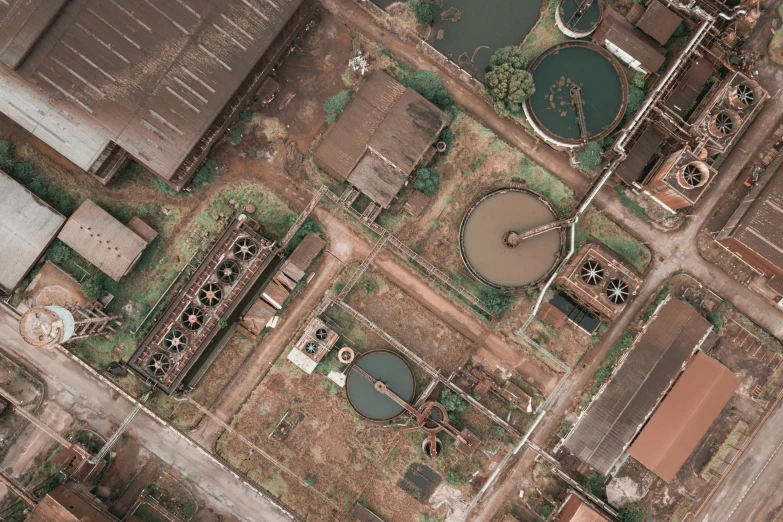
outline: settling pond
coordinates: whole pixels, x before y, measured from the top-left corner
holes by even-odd
[[[511,45],[519,45],[536,24],[541,14],[542,0],[443,0],[441,8],[434,1],[435,19],[430,42],[433,46],[479,78],[483,78],[492,53],[499,48]],[[395,2],[388,0],[372,0],[384,9]]]

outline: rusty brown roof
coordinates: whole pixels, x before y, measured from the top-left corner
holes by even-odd
[[[609,520],[595,510],[580,498],[574,494],[570,493],[561,507],[559,514],[553,519],[557,522],[609,522]]]
[[[641,134],[631,147],[626,157],[617,169],[615,173],[619,178],[627,184],[631,185],[640,178],[658,149],[664,142],[665,137],[654,125],[649,125]]]
[[[645,13],[635,26],[657,41],[662,45],[665,44],[682,21],[681,17],[657,0],[654,0],[647,4]]]
[[[64,217],[46,204],[5,173],[0,170],[0,267],[0,290],[8,294],[18,285],[40,257],[55,237],[65,221]]]
[[[691,363],[673,387],[658,409],[631,446],[629,454],[642,464],[668,483],[672,480],[731,398],[740,381],[731,371],[716,360],[702,352],[698,352]]]
[[[650,72],[656,72],[665,61],[665,56],[651,40],[633,28],[619,13],[608,7],[604,13],[604,20],[593,35],[593,40],[602,45],[612,44],[639,62],[643,68]]]
[[[665,98],[664,105],[669,109],[673,111],[681,117],[690,106],[697,98],[706,84],[708,80],[714,73],[714,65],[707,58],[699,58],[690,65],[682,78],[670,94]]]
[[[564,443],[571,453],[603,475],[607,475],[611,470],[681,370],[683,364],[705,340],[711,330],[711,324],[688,304],[677,299],[670,299],[663,304],[636,340],[625,359],[579,420]]]
[[[169,181],[284,27],[303,0],[248,1],[244,0],[191,0],[187,2],[166,0],[123,2],[112,0],[87,0],[67,3],[58,16],[54,7],[60,0],[20,0],[0,14],[0,35],[6,35],[5,57],[9,63],[16,63],[16,72],[3,63],[0,68],[4,93],[0,95],[0,109],[86,171],[111,139],[155,173]],[[38,13],[52,17],[53,23],[41,33]],[[50,112],[65,111],[70,118],[58,118]],[[19,49],[30,51],[21,62]],[[20,20],[30,20],[19,29]]]
[[[405,211],[417,218],[424,210],[429,203],[431,198],[427,196],[422,192],[418,190],[414,190],[409,197],[404,206]]]
[[[47,494],[36,506],[27,518],[27,522],[118,522],[116,518],[107,513],[105,505],[87,491],[83,485],[72,482],[67,482]],[[128,522],[135,522],[141,520],[133,515]]]
[[[769,180],[755,198],[753,190],[717,238],[722,239],[729,237],[741,243],[758,254],[774,266],[783,269],[783,228],[781,224],[783,220],[783,165],[769,178]]]
[[[383,71],[374,71],[364,86],[359,90],[335,123],[329,128],[322,142],[315,150],[314,156],[319,165],[340,181],[347,180],[365,192],[374,201],[384,207],[388,205],[417,165],[426,151],[436,139],[445,123],[443,112],[412,89],[406,88]]]
[[[326,245],[327,242],[313,232],[309,232],[288,258],[288,261],[298,268],[303,272],[307,270]]]
[[[139,257],[146,246],[147,242],[96,204],[90,200],[85,200],[68,220],[58,236],[58,238],[92,264],[116,281],[120,280],[128,271]]]

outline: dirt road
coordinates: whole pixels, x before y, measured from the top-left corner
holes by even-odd
[[[199,494],[218,509],[230,513],[242,520],[251,521],[288,522],[292,519],[269,499],[239,479],[236,475],[220,464],[194,443],[143,409],[133,421],[126,433],[137,438],[143,446],[190,481]],[[18,318],[4,304],[0,304],[0,350],[35,374],[40,375],[47,388],[47,401],[53,401],[74,417],[86,421],[93,427],[103,425],[102,433],[105,437],[109,433],[105,428],[108,424],[119,425],[135,407],[132,403],[101,379],[58,349],[48,351],[33,349],[22,340],[18,332]]]

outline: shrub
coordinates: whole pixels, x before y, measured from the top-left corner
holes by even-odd
[[[335,122],[339,116],[351,100],[353,95],[353,90],[349,89],[345,89],[330,97],[324,104],[324,110],[327,116],[326,119],[327,124],[331,124]]]
[[[195,514],[197,510],[197,504],[190,502],[189,502],[183,506],[183,514],[188,517],[189,517]]]
[[[453,487],[457,487],[463,483],[463,478],[460,473],[450,468],[446,473],[444,479],[447,485]]]
[[[527,70],[527,60],[519,46],[508,46],[499,49],[492,55],[485,78],[487,91],[494,103],[495,109],[500,114],[517,113],[522,110],[522,105],[535,91],[532,75]]]
[[[600,384],[606,381],[610,377],[612,372],[611,368],[605,366],[601,366],[597,371],[595,375],[595,379],[596,383]]]
[[[482,301],[484,306],[488,312],[494,315],[498,315],[504,312],[511,302],[510,298],[500,293],[491,291],[487,291],[484,295]]]
[[[634,76],[631,82],[631,85],[640,89],[645,90],[647,81],[644,74],[638,71]]]
[[[228,322],[226,318],[224,317],[219,320],[217,325],[219,329],[222,329],[227,327],[228,326]]]
[[[412,12],[418,23],[425,25],[432,25],[434,21],[434,10],[432,5],[426,0],[407,0],[407,7]]]
[[[417,171],[413,183],[413,187],[421,191],[426,195],[430,197],[434,196],[439,190],[439,172],[436,168],[423,167]]]
[[[629,88],[628,101],[626,109],[626,116],[629,116],[635,112],[643,102],[645,94],[643,90],[635,85],[631,85]]]
[[[637,503],[626,505],[626,506],[620,509],[618,513],[620,518],[624,522],[644,522],[644,511],[641,505]]]
[[[211,159],[207,159],[202,165],[192,179],[189,186],[194,190],[198,190],[214,179],[217,172],[215,161]]]
[[[77,253],[69,247],[57,239],[46,252],[46,259],[57,265],[61,265],[77,259]]]
[[[718,311],[712,311],[707,316],[708,321],[714,326],[715,330],[719,332],[723,325],[723,321],[722,317]]]
[[[101,298],[106,293],[105,284],[105,276],[102,272],[98,272],[88,277],[81,285],[81,291],[88,300],[95,301]]]
[[[593,472],[588,476],[582,476],[579,481],[591,494],[604,500],[606,497],[605,483],[606,479],[597,472]]]
[[[246,109],[240,113],[240,117],[239,118],[242,122],[246,123],[251,121],[254,115],[255,114],[251,111]]]
[[[542,504],[541,504],[538,509],[539,513],[546,519],[554,512],[555,508],[551,503],[546,502]]]
[[[469,403],[456,393],[449,389],[444,389],[440,395],[440,401],[449,413],[461,413],[470,407]]]
[[[601,164],[603,149],[599,143],[595,141],[592,141],[579,151],[579,157],[580,167],[583,171],[588,172],[595,170]]]
[[[565,438],[570,432],[573,427],[573,423],[571,421],[565,420],[564,420],[560,430],[558,434],[561,438]]]
[[[314,476],[310,475],[308,475],[305,480],[308,486],[314,486],[316,482],[316,478]]]
[[[493,424],[491,428],[490,427],[490,431],[494,438],[501,439],[506,435],[506,430],[501,426],[497,424]]]
[[[439,141],[443,141],[446,145],[449,150],[452,147],[455,141],[455,135],[453,130],[449,127],[445,127],[441,132],[439,136]]]
[[[455,104],[452,96],[443,86],[442,79],[435,73],[428,71],[417,71],[412,74],[406,75],[401,79],[401,83],[405,86],[413,89],[423,97],[443,110],[450,108]]]

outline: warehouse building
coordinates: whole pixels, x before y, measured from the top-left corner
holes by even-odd
[[[55,237],[65,221],[64,217],[34,195],[5,173],[0,170],[0,267],[0,294],[9,294],[15,290],[19,284],[38,261]]]
[[[107,183],[131,157],[177,190],[184,188],[216,141],[236,117],[306,23],[313,6],[312,0],[279,0],[267,2],[191,0],[186,3],[161,0],[127,3],[101,0],[22,0],[0,3],[0,111],[76,165]]]
[[[604,385],[577,422],[565,441],[565,447],[576,457],[604,476],[610,474],[634,438],[680,373],[684,364],[697,349],[704,348],[715,341],[711,324],[688,304],[677,299],[669,299],[662,304],[629,349],[608,383]]]

